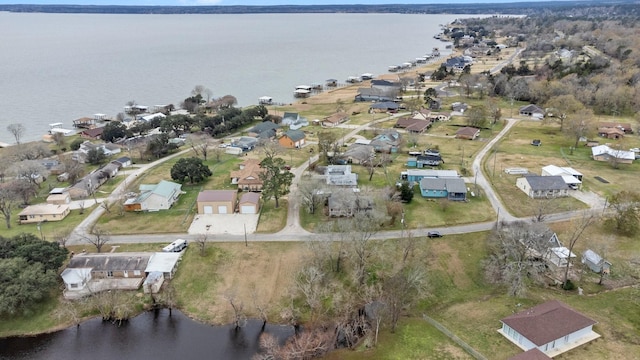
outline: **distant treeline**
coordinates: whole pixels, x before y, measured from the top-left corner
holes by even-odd
[[[233,14],[256,13],[382,13],[427,14],[449,13],[458,14],[493,14],[491,13],[529,15],[546,11],[561,12],[569,12],[573,9],[589,7],[622,7],[626,10],[637,11],[637,5],[635,0],[594,0],[590,1],[556,1],[534,2],[470,4],[399,4],[377,5],[304,5],[300,6],[290,5],[268,6],[122,6],[108,5],[102,6],[80,5],[29,5],[25,4],[7,5],[0,5],[0,11],[19,12],[64,13],[91,13],[120,14]]]

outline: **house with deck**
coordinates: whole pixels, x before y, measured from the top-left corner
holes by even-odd
[[[498,332],[520,348],[525,351],[536,348],[551,358],[599,338],[601,336],[593,331],[593,327],[597,322],[573,309],[567,305],[557,300],[552,300],[506,317],[501,320],[502,326]]]

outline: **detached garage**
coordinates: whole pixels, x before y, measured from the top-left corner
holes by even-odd
[[[259,211],[259,206],[260,194],[253,192],[248,192],[243,194],[239,203],[239,210],[241,214],[257,214]]]
[[[198,214],[233,214],[235,211],[235,207],[237,200],[237,190],[204,190],[199,193],[197,198]]]

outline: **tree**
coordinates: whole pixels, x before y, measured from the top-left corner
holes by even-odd
[[[22,160],[24,161],[17,162],[12,165],[9,172],[14,175],[16,179],[30,183],[36,186],[40,185],[48,175],[48,171],[45,167],[40,161],[36,160]]]
[[[206,234],[201,234],[196,237],[195,241],[198,246],[199,250],[200,256],[205,256],[206,254],[206,247],[208,235]]]
[[[547,250],[552,232],[544,225],[540,223],[528,224],[524,222],[517,222],[494,230],[487,238],[488,246],[488,258],[484,260],[485,276],[489,282],[507,287],[509,296],[522,297],[526,292],[529,281],[541,281],[541,275],[546,269],[544,262],[540,260]]]
[[[502,111],[498,104],[497,100],[494,98],[489,98],[486,102],[486,106],[488,114],[491,119],[491,125],[495,124],[501,119],[502,115]]]
[[[424,269],[419,267],[407,267],[402,269],[393,275],[385,279],[383,285],[384,301],[391,317],[391,333],[395,332],[399,318],[403,311],[411,305],[415,301],[420,298],[426,289],[427,279],[426,274]]]
[[[628,190],[624,190],[617,193],[610,198],[608,207],[613,211],[611,215],[606,221],[607,224],[612,227],[619,234],[627,236],[632,236],[638,233],[640,226],[640,214],[638,211],[638,207],[640,207],[640,193]]]
[[[102,249],[111,239],[108,232],[96,226],[93,229],[92,233],[85,236],[82,236],[86,242],[96,247],[97,252],[100,253]]]
[[[20,313],[24,314],[29,312],[37,303],[48,296],[52,287],[56,285],[56,271],[46,271],[43,264],[36,262],[30,263],[25,259],[18,257],[12,257],[14,258],[0,259],[0,284],[2,284],[2,296],[0,296],[0,315],[7,315],[12,316]]]
[[[176,144],[169,142],[170,138],[168,134],[162,133],[152,138],[147,144],[146,152],[150,154],[154,157],[159,159],[163,156],[167,155],[178,147]]]
[[[279,199],[283,196],[289,193],[290,187],[294,178],[294,174],[286,170],[282,170],[286,164],[282,158],[274,157],[268,157],[261,161],[260,165],[263,170],[259,176],[263,182],[262,193],[262,197],[267,201],[273,197],[275,201],[275,208],[279,208]]]
[[[549,110],[551,117],[548,118],[553,118],[557,119],[560,124],[560,130],[563,131],[564,123],[565,119],[569,116],[578,112],[585,108],[583,104],[575,98],[574,94],[562,94],[564,95],[555,96],[550,99],[546,104],[546,106]]]
[[[70,149],[74,151],[75,151],[79,150],[82,143],[84,143],[85,140],[81,138],[76,138],[75,141],[74,139],[70,145]]]
[[[62,165],[64,172],[67,174],[69,183],[74,184],[81,178],[84,174],[85,169],[83,164],[73,158],[73,156],[69,154],[64,154],[59,157],[60,162]]]
[[[8,257],[19,257],[24,259],[29,263],[39,263],[43,265],[43,271],[52,271],[57,272],[67,258],[68,250],[59,246],[58,243],[41,240],[33,234],[21,234],[10,240],[12,242],[11,246],[13,249]]]
[[[20,141],[26,129],[25,129],[24,125],[23,125],[19,123],[15,123],[7,126],[7,131],[13,135],[16,141],[16,144],[20,145]]]
[[[0,186],[0,213],[4,216],[5,222],[7,229],[11,229],[11,220],[12,212],[18,200],[17,195],[11,188],[9,184],[3,183]]]
[[[315,214],[316,210],[322,206],[324,202],[325,198],[322,190],[325,186],[325,182],[318,180],[308,180],[304,179],[306,180],[298,182],[298,189],[297,193],[306,209],[309,214]]]
[[[334,153],[334,159],[337,153],[339,144],[339,138],[337,132],[327,131],[322,131],[318,133],[318,153],[322,156],[321,160],[326,161],[329,157],[329,153]]]
[[[96,147],[91,149],[87,152],[87,154],[86,159],[89,164],[96,165],[100,165],[104,163],[106,159],[106,155],[101,147]]]
[[[584,211],[579,218],[573,220],[571,226],[571,231],[567,241],[566,239],[567,247],[569,251],[569,255],[571,254],[577,242],[582,239],[582,235],[584,231],[596,222],[597,216],[593,213],[589,211]],[[571,262],[567,260],[563,279],[563,286],[566,290],[568,287],[568,275]]]
[[[429,102],[435,98],[437,98],[437,91],[435,88],[431,87],[430,87],[426,89],[424,93],[424,98],[425,102]]]
[[[571,148],[570,152],[572,155],[575,148],[576,149],[581,138],[586,137],[591,133],[593,126],[593,112],[589,109],[583,109],[570,116],[567,116],[563,122],[564,124],[563,131],[564,135],[575,142]]]
[[[412,200],[414,195],[414,191],[413,187],[410,186],[408,181],[403,181],[400,188],[400,197],[402,201],[406,203],[410,203]]]
[[[478,105],[472,107],[465,112],[467,119],[467,125],[473,127],[479,128],[483,128],[486,124],[487,120],[487,108],[483,105]]]
[[[207,165],[204,164],[201,159],[194,157],[182,158],[175,163],[171,169],[171,178],[176,181],[180,182],[184,182],[188,179],[190,183],[194,184],[201,182],[212,175],[212,173]]]
[[[122,122],[112,121],[104,126],[103,134],[102,132],[101,138],[103,141],[112,143],[119,139],[125,138],[127,133],[127,127]]]
[[[189,141],[190,145],[196,156],[202,156],[205,162],[209,152],[209,148],[211,144],[211,137],[206,134],[203,134],[198,136],[190,135]]]

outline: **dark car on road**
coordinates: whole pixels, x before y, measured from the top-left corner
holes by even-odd
[[[437,238],[442,237],[442,234],[438,231],[429,231],[427,235],[430,238]]]

